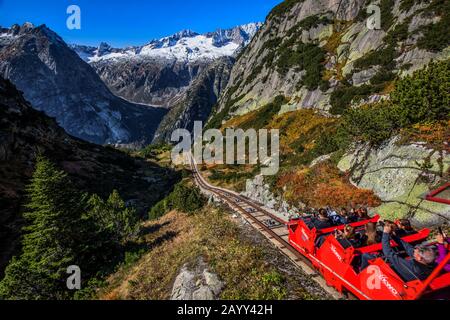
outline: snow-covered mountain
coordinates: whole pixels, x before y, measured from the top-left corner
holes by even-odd
[[[248,44],[261,26],[261,23],[251,23],[230,29],[220,29],[214,32],[199,34],[190,30],[183,30],[173,35],[152,41],[145,45],[125,48],[113,48],[105,42],[101,43],[99,47],[95,47],[76,45],[71,46],[79,55],[85,61],[91,63],[108,60],[133,59],[158,58],[187,61],[191,62],[201,60],[213,60],[225,56],[232,56],[238,51]]]
[[[97,47],[74,45],[70,46],[82,59],[88,62],[114,94],[132,102],[163,107],[170,111],[158,127],[157,140],[167,140],[172,130],[179,127],[186,128],[191,128],[194,121],[200,120],[205,121],[209,116],[212,108],[228,81],[229,72],[234,62],[234,58],[252,39],[262,25],[258,23],[252,23],[225,30],[220,29],[214,32],[199,34],[190,30],[184,30],[173,35],[152,41],[142,46],[123,48],[114,48],[106,43],[102,43]]]
[[[85,61],[89,63],[113,93],[127,100],[139,103],[170,108],[179,101],[181,95],[186,92],[199,75],[207,69],[210,64],[222,57],[233,57],[248,44],[262,25],[258,23],[252,23],[224,30],[221,29],[202,35],[190,30],[183,30],[173,35],[156,40],[152,40],[147,45],[123,48],[114,48],[104,42],[97,47],[92,47],[80,45],[71,45],[72,49]]]
[[[109,143],[132,144],[144,144],[149,142],[153,139],[153,135],[166,111],[161,109],[130,103],[112,94],[90,65],[83,61],[74,51],[69,48],[61,37],[44,25],[36,27],[29,23],[22,25],[14,25],[10,28],[0,28],[0,76],[10,80],[17,88],[23,92],[26,99],[37,109],[56,119],[59,125],[63,127],[69,134],[85,140],[99,144]]]
[[[74,45],[67,46],[62,38],[44,25],[36,27],[29,22],[21,26],[15,25],[9,28],[0,28],[0,75],[10,80],[21,90],[34,107],[57,119],[58,123],[74,136],[96,143],[115,143],[130,144],[151,142],[157,127],[159,137],[167,137],[171,133],[166,131],[180,126],[189,128],[192,121],[206,119],[222,90],[227,84],[229,71],[234,61],[233,56],[248,44],[262,24],[256,23],[199,35],[188,29],[139,47],[115,48],[103,42],[97,47]],[[170,110],[177,107],[160,127],[160,123],[167,110],[151,107],[160,106]],[[175,118],[184,115],[182,123]],[[219,62],[223,58],[230,59]]]

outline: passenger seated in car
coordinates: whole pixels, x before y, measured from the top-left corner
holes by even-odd
[[[436,261],[437,265],[438,264],[442,263],[448,254],[449,253],[450,243],[450,238],[446,237],[446,235],[441,232],[438,235],[437,240],[438,244],[437,245],[438,255]],[[445,272],[450,272],[450,261],[449,264],[448,262],[444,268]]]
[[[362,246],[369,246],[380,243],[382,239],[382,232],[378,231],[377,228],[377,224],[372,222],[368,222],[365,226],[364,232],[362,236]]]
[[[300,215],[300,219],[306,222],[307,221],[314,217],[315,213],[316,215],[316,210],[312,208],[306,208]]]
[[[435,263],[436,257],[435,251],[430,246],[421,245],[414,247],[413,246],[394,235],[394,227],[390,224],[385,224],[382,237],[383,253],[392,267],[403,280],[407,282],[415,280],[426,280],[431,274],[436,265]],[[399,245],[400,249],[405,250],[410,259],[401,258],[398,253],[393,250],[390,242],[391,238]]]
[[[400,219],[396,224],[397,228],[395,231],[395,235],[399,237],[400,238],[417,233],[411,225],[410,221],[407,219]]]
[[[335,216],[334,217],[334,221],[335,225],[343,225],[353,223],[357,221],[357,217],[354,215],[349,213],[347,209],[345,208],[341,208],[340,213]]]
[[[344,208],[342,208],[341,213],[346,219],[347,220],[347,224],[357,222],[358,218],[358,217],[355,211],[354,210],[348,211]]]
[[[369,215],[368,214],[368,210],[365,208],[360,208],[356,211],[357,215],[357,221],[363,221],[371,219]]]
[[[312,217],[309,221],[305,221],[310,229],[316,228],[318,230],[329,228],[333,226],[328,216],[327,211],[326,209],[320,209],[318,214],[317,217]]]
[[[364,235],[362,237],[362,247],[369,246],[380,243],[382,238],[382,232],[378,231],[377,228],[377,224],[371,222],[365,225]],[[368,267],[369,265],[369,261],[375,259],[381,255],[377,253],[365,253],[361,255],[361,260],[360,269],[361,271]]]
[[[348,217],[348,212],[346,208],[341,208],[341,209],[338,216],[339,216],[339,220],[340,224],[349,224]]]
[[[354,247],[357,248],[361,246],[361,240],[362,242],[361,234],[355,232],[355,228],[349,225],[346,225],[343,230],[344,231],[336,230],[335,235],[336,238],[342,246],[346,249],[350,247]]]
[[[340,226],[348,223],[346,218],[340,214],[338,214],[335,210],[328,208],[327,210],[330,221],[336,226]]]

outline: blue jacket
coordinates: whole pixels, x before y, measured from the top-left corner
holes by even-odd
[[[307,221],[307,226],[311,229],[315,228],[318,230],[325,229],[333,227],[333,224],[328,220],[321,220],[317,218],[312,218],[308,223]]]
[[[390,242],[391,238],[390,235],[386,233],[383,233],[382,242],[384,256],[387,258],[392,267],[398,274],[403,280],[407,282],[417,280],[424,280],[428,278],[432,272],[435,266],[428,266],[418,262],[414,258],[414,247],[408,243],[394,236],[392,238],[399,246],[401,249],[405,250],[408,255],[412,259],[405,259],[399,256],[392,248]]]

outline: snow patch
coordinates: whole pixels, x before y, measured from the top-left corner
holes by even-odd
[[[84,46],[72,45],[71,48],[85,61],[91,63],[110,60],[131,59],[160,58],[172,60],[193,61],[210,59],[214,60],[221,57],[234,55],[239,49],[248,44],[261,26],[261,23],[252,23],[226,30],[219,29],[215,32],[201,35],[190,30],[185,30],[177,33],[171,36],[152,41],[144,46],[119,49],[113,48],[102,42],[98,48]]]

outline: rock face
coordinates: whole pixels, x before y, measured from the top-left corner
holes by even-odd
[[[331,95],[338,89],[365,84],[374,86],[367,99],[373,94],[383,94],[383,90],[378,87],[383,77],[390,74],[403,76],[423,67],[432,59],[447,59],[450,55],[450,48],[435,53],[417,48],[417,41],[422,35],[420,28],[439,21],[439,14],[435,12],[430,2],[417,2],[408,10],[402,9],[400,0],[387,1],[345,0],[300,0],[298,1],[286,1],[272,11],[261,29],[233,67],[226,91],[219,101],[218,112],[225,110],[225,120],[231,117],[242,115],[260,108],[273,100],[279,93],[285,96],[291,101],[280,110],[286,112],[304,108],[312,108],[325,112],[330,111],[333,105]],[[317,71],[308,70],[312,57],[301,65],[294,53],[300,44],[309,44],[321,49],[324,56],[321,63],[326,68],[320,72],[320,64],[315,67]],[[369,30],[364,15],[370,3],[379,4],[384,20],[381,30]],[[372,54],[378,55],[380,61],[391,53],[395,62],[388,66],[381,66],[384,62],[374,62],[373,56],[367,63],[360,60]],[[315,72],[316,80],[312,83],[311,78]],[[393,16],[391,21],[387,21],[389,16]],[[336,16],[340,22],[336,23]],[[392,44],[392,37],[396,43]]]
[[[195,121],[201,121],[205,124],[212,111],[212,107],[216,104],[220,95],[228,83],[230,72],[234,61],[233,58],[224,57],[210,64],[196,79],[189,87],[185,93],[178,98],[168,113],[160,124],[155,135],[154,142],[162,142],[160,141],[170,142],[172,132],[177,129],[186,129],[192,132]]]
[[[0,38],[0,76],[9,79],[23,92],[26,99],[32,103],[33,107],[57,119],[58,123],[70,134],[88,141],[99,144],[112,143],[126,144],[151,142],[157,126],[166,112],[162,109],[130,103],[113,95],[90,66],[78,57],[76,53],[71,50],[59,36],[44,25],[36,27],[26,23],[23,27],[14,26],[3,33]]]
[[[175,102],[189,87],[192,82],[207,68],[211,61],[207,60],[199,60],[190,62],[173,60],[157,57],[145,57],[147,58],[123,59],[108,59],[92,62],[91,65],[113,93],[132,102],[158,106],[169,109]]]
[[[341,170],[351,173],[352,182],[359,187],[373,190],[385,204],[375,210],[390,219],[408,217],[418,226],[438,225],[450,221],[450,206],[426,201],[421,196],[444,183],[443,177],[450,167],[450,155],[446,152],[439,153],[420,144],[399,145],[397,137],[385,143],[382,147],[375,149],[364,146],[358,146],[344,157],[338,165]]]
[[[154,105],[169,108],[174,105],[195,80],[219,58],[233,56],[244,48],[251,40],[262,24],[253,23],[226,30],[219,30],[201,35],[190,30],[185,30],[171,36],[152,41],[146,45],[121,49],[111,47],[103,42],[98,48],[74,45],[70,46],[86,61],[89,62],[109,88],[117,95],[133,102]]]
[[[266,208],[270,210],[275,214],[280,215],[284,220],[299,213],[295,207],[290,206],[287,202],[274,195],[270,190],[269,185],[264,182],[264,176],[257,176],[251,180],[247,180],[246,186],[246,190],[242,194],[242,195],[260,203]]]
[[[367,84],[378,72],[379,71],[378,68],[374,68],[376,67],[354,73],[352,77],[352,84],[355,86],[359,86],[363,84]]]
[[[21,212],[25,203],[24,195],[26,186],[34,170],[35,159],[38,154],[43,154],[58,166],[67,172],[76,186],[85,191],[99,194],[103,197],[108,196],[113,189],[117,189],[125,200],[132,199],[139,211],[147,212],[149,207],[158,201],[176,180],[176,175],[170,170],[160,168],[142,161],[137,161],[118,151],[85,142],[69,135],[52,119],[43,113],[32,108],[19,91],[8,81],[0,78],[0,278],[7,262],[17,251],[23,223]],[[146,180],[152,178],[151,182]]]
[[[190,271],[185,265],[181,270],[174,283],[171,296],[171,300],[194,300],[209,301],[218,299],[223,288],[224,284],[219,279],[217,275],[209,271],[202,259],[199,259],[198,263],[194,271]]]
[[[219,127],[234,119],[255,123],[267,117],[266,107],[278,96],[283,95],[288,102],[280,108],[279,115],[302,109],[316,109],[318,114],[327,117],[344,114],[346,110],[388,99],[396,78],[402,77],[422,68],[432,60],[447,60],[450,56],[450,41],[443,42],[436,46],[430,44],[437,35],[428,31],[448,27],[434,24],[448,21],[443,13],[449,11],[445,1],[404,1],[400,0],[380,1],[358,0],[289,0],[282,3],[269,14],[265,23],[234,64],[227,87],[220,98],[211,123]],[[374,149],[364,146],[359,146],[342,159],[339,165],[343,172],[348,170],[354,184],[361,188],[373,190],[383,201],[384,205],[376,210],[388,217],[409,217],[418,225],[433,225],[449,220],[450,208],[421,200],[420,195],[436,187],[446,179],[449,158],[448,154],[431,150],[420,144],[399,145],[395,140],[390,140],[382,148]],[[289,211],[270,191],[261,178],[257,178],[247,183],[246,195],[272,208],[285,212]],[[372,30],[367,23],[367,9],[369,4],[377,4],[381,10],[381,28]],[[272,117],[271,126],[278,120],[283,128],[283,117]],[[296,170],[296,163],[289,163],[283,169]],[[281,132],[289,142],[289,132]],[[259,109],[263,110],[259,119]]]
[[[143,46],[122,49],[112,48],[104,42],[97,48],[73,45],[71,46],[85,61],[89,62],[101,78],[113,93],[129,101],[161,107],[170,111],[159,126],[154,142],[169,141],[173,130],[179,128],[186,128],[190,130],[193,126],[194,121],[206,121],[219,96],[228,83],[230,70],[234,61],[232,57],[242,50],[251,40],[262,24],[253,23],[226,30],[219,30],[201,35],[189,30],[182,31],[174,35],[153,41]]]

